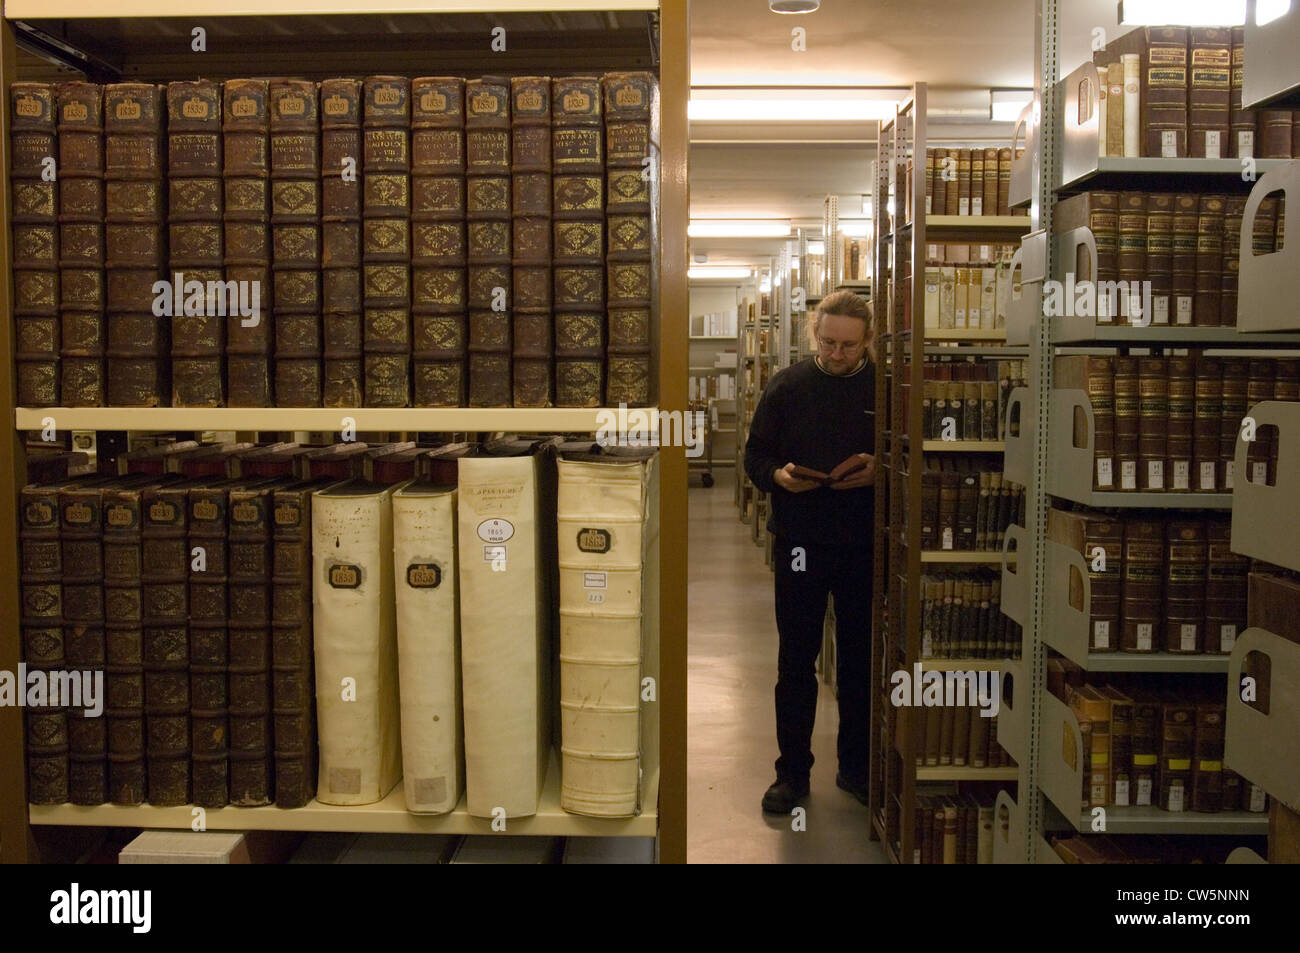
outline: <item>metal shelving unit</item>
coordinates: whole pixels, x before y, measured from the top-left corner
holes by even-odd
[[[679,0],[392,0],[379,12],[359,0],[269,0],[233,5],[202,0],[184,9],[155,0],[131,0],[109,5],[76,0],[6,3],[0,29],[0,70],[6,102],[15,79],[65,80],[70,73],[18,52],[18,41],[35,29],[57,36],[71,64],[101,82],[193,78],[187,38],[197,17],[226,50],[204,54],[201,70],[213,80],[273,71],[313,78],[352,73],[483,73],[482,37],[493,23],[504,22],[520,40],[499,61],[506,72],[555,72],[643,69],[658,73],[661,109],[651,139],[658,158],[654,225],[658,232],[658,279],[653,321],[657,350],[657,407],[631,413],[685,412],[687,370],[687,110],[689,88],[687,3]],[[15,408],[13,325],[0,323],[0,413],[13,424],[0,456],[0,535],[17,540],[17,490],[27,481],[23,432],[52,416],[61,430],[234,430],[240,433],[339,430],[349,416],[363,440],[367,431],[592,432],[617,418],[617,410],[583,409]],[[510,834],[655,836],[664,862],[686,862],[686,458],[682,446],[661,451],[659,628],[646,649],[647,665],[658,664],[659,699],[645,708],[648,731],[641,816],[625,819],[598,819],[569,814],[558,809],[559,762],[552,762],[539,814],[510,821]],[[35,856],[30,825],[191,828],[192,808],[36,806],[27,805],[22,710],[0,708],[0,773],[14,782],[0,799],[0,860],[19,863]],[[212,829],[391,831],[417,833],[487,832],[491,822],[469,817],[462,807],[442,818],[407,814],[399,788],[377,804],[362,807],[224,808],[206,812]],[[10,543],[0,555],[5,588],[0,611],[0,669],[16,670],[21,655],[16,544]],[[0,307],[11,312],[15,289],[7,262],[0,283]],[[5,188],[0,203],[7,224],[11,199]],[[8,108],[3,110],[0,135],[8,143]],[[438,52],[430,52],[429,37],[438,38]],[[7,225],[0,242],[10,246]]]

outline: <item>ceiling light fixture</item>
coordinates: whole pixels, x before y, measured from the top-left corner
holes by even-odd
[[[788,238],[791,228],[788,220],[737,219],[733,220],[716,220],[694,219],[688,223],[688,236],[693,238]]]
[[[695,121],[730,122],[856,122],[891,119],[896,117],[897,105],[909,92],[900,88],[836,88],[698,87],[692,89],[688,109],[688,118]]]
[[[995,122],[1016,122],[1025,106],[1032,101],[1034,93],[1032,89],[990,89],[990,119]]]
[[[769,0],[769,7],[771,12],[779,14],[801,14],[814,12],[819,9],[820,0]]]
[[[1185,26],[1228,26],[1245,24],[1246,0],[1119,0],[1119,25],[1146,26],[1174,25]]]
[[[753,268],[746,266],[701,266],[699,267],[689,267],[688,272],[688,279],[743,279],[751,277]]]
[[[825,251],[825,244],[824,240],[818,240],[816,241],[809,241],[807,245],[807,253],[810,255],[824,255]]]
[[[838,223],[840,232],[847,237],[854,238],[866,238],[870,230],[870,220],[866,219],[840,219]]]

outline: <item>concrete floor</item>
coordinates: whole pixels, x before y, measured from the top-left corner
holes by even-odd
[[[774,617],[772,578],[761,549],[751,541],[751,527],[740,522],[733,500],[734,478],[732,468],[717,468],[715,487],[703,490],[694,476],[689,495],[688,861],[692,863],[887,863],[879,843],[870,840],[869,809],[835,786],[837,709],[831,689],[822,684],[813,742],[814,764],[803,831],[792,830],[794,818],[764,815],[759,807],[762,795],[775,776],[776,747],[774,701],[778,641]]]

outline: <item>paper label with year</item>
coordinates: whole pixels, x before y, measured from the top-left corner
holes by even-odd
[[[1170,786],[1167,809],[1171,812],[1182,812],[1184,809],[1184,791],[1181,782],[1174,782]]]
[[[1216,488],[1215,473],[1215,464],[1212,462],[1203,462],[1200,466],[1200,489],[1203,491],[1214,491]]]
[[[1190,463],[1185,460],[1177,460],[1173,462],[1173,473],[1172,488],[1175,490],[1190,490]]]
[[[1109,488],[1113,486],[1113,472],[1112,459],[1107,457],[1097,459],[1096,463],[1097,473],[1097,483],[1099,488]]]
[[[1136,474],[1137,468],[1137,462],[1129,460],[1121,462],[1121,488],[1124,490],[1136,490],[1137,484]]]
[[[1148,487],[1153,490],[1162,490],[1164,487],[1164,460],[1150,460],[1148,463]]]
[[[1129,782],[1126,780],[1116,780],[1114,794],[1115,806],[1128,806],[1129,802]]]
[[[1148,777],[1138,778],[1135,806],[1151,806],[1152,784],[1152,779]]]
[[[1143,651],[1151,651],[1153,642],[1153,624],[1149,623],[1141,623],[1136,626],[1136,639],[1137,649]]]
[[[1099,649],[1109,649],[1109,620],[1098,620],[1094,622],[1094,648]]]
[[[1235,640],[1237,635],[1237,626],[1234,624],[1225,624],[1220,626],[1220,650],[1223,652],[1230,652],[1235,644]]]
[[[1195,652],[1197,645],[1197,626],[1194,624],[1180,624],[1180,647],[1183,652]]]

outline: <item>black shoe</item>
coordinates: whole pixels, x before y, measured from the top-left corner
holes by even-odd
[[[849,793],[857,799],[862,805],[869,805],[869,791],[866,783],[859,785],[852,782],[842,774],[837,773],[836,782],[837,787]]]
[[[807,778],[798,781],[778,778],[767,790],[762,800],[762,809],[765,813],[782,814],[788,814],[796,805],[799,800],[809,794],[809,783]]]

